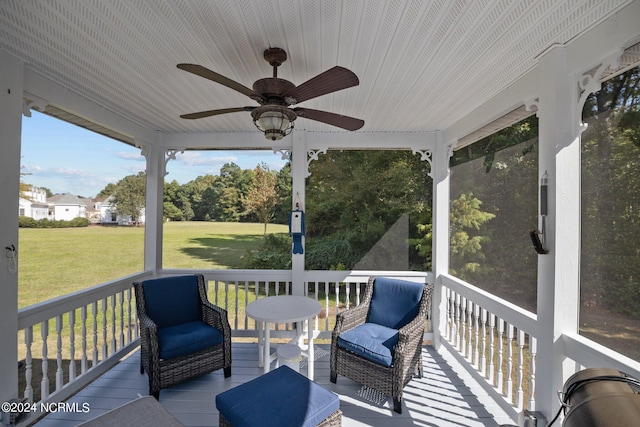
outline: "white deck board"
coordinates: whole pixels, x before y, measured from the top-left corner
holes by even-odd
[[[405,388],[402,414],[393,413],[391,398],[377,396],[375,392],[364,390],[362,386],[340,375],[335,385],[329,381],[329,362],[328,345],[318,345],[316,350],[315,379],[317,383],[339,395],[343,414],[343,427],[366,426],[431,426],[454,427],[496,426],[514,423],[494,400],[456,363],[454,358],[443,348],[439,354],[431,347],[423,347],[424,377],[412,380]],[[160,391],[160,404],[187,426],[218,426],[218,413],[215,406],[215,395],[262,375],[262,369],[257,367],[257,345],[252,343],[233,343],[232,377],[225,379],[221,370]],[[89,403],[89,413],[74,413],[62,412],[49,414],[37,423],[36,427],[73,426],[148,393],[147,376],[139,374],[139,353],[137,350],[104,375],[71,398],[68,402]],[[301,372],[306,374],[306,360],[302,360]]]

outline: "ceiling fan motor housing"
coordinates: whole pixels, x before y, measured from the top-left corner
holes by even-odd
[[[289,105],[284,100],[284,95],[294,90],[296,87],[292,82],[278,78],[264,78],[256,81],[253,85],[253,91],[260,94],[267,99],[267,104]]]

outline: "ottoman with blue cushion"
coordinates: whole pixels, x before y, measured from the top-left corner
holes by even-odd
[[[284,427],[341,426],[342,413],[339,407],[340,402],[338,396],[315,383],[299,373],[286,366],[282,366],[277,369],[216,396],[216,406],[219,412],[219,423],[221,427],[229,426],[240,427]]]

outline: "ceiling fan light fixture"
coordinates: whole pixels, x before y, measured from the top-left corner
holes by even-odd
[[[257,108],[251,113],[255,124],[258,129],[263,132],[266,138],[273,141],[280,140],[294,129],[294,122],[297,117],[295,113],[288,108],[276,105],[265,105]]]

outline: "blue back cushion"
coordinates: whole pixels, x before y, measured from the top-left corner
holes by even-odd
[[[379,277],[374,280],[373,294],[367,320],[368,323],[374,323],[394,329],[399,329],[415,318],[419,311],[422,294],[424,288],[424,284],[390,278]]]
[[[146,313],[156,324],[160,328],[177,325],[202,319],[199,294],[198,289],[198,278],[195,274],[188,276],[178,276],[147,280],[142,283],[144,295]]]

